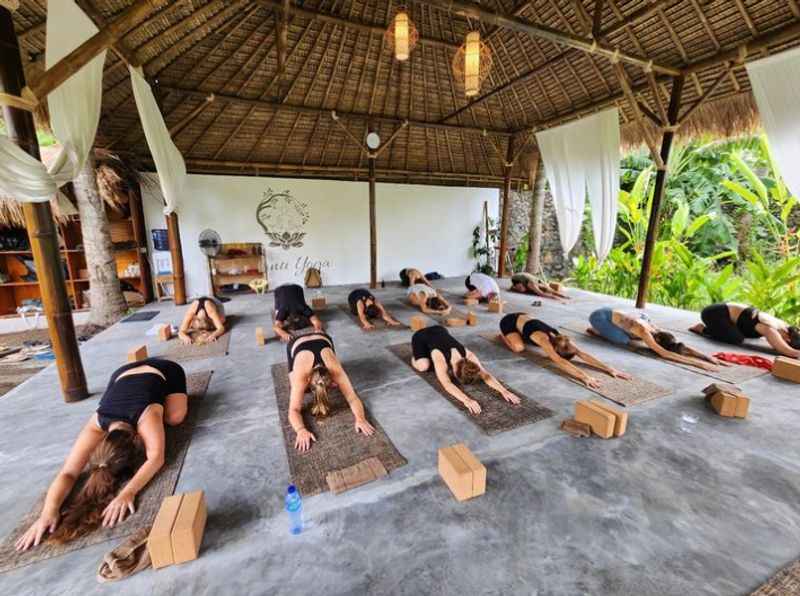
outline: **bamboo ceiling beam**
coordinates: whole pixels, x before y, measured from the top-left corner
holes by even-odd
[[[731,69],[726,67],[721,74],[717,78],[693,104],[678,118],[678,126],[684,124],[702,104],[706,102],[708,99],[725,79],[729,76]]]
[[[276,13],[276,21],[280,18],[278,25],[278,37],[277,41],[278,55],[278,72],[281,77],[284,73],[286,60],[286,52],[288,44],[288,39],[289,17],[291,5],[290,0],[283,0],[279,16]]]
[[[592,23],[592,34],[595,39],[599,38],[601,36],[602,28],[602,17],[604,5],[604,0],[595,0],[595,4]]]
[[[380,35],[384,35],[387,27],[383,25],[376,25],[337,16],[301,7],[297,5],[292,5],[292,14],[302,18],[337,25],[364,32]],[[418,42],[435,47],[441,47],[453,51],[457,50],[461,46],[444,40],[428,37],[420,36]],[[276,11],[282,10],[283,0],[252,0],[258,4]]]
[[[623,66],[620,62],[615,65],[616,73],[628,103],[632,110],[638,127],[650,151],[653,160],[659,170],[665,169],[665,165],[657,148],[644,121],[643,116]]]
[[[210,105],[215,101],[215,96],[211,94],[194,109],[185,117],[169,129],[169,133],[172,138],[176,136],[190,123],[198,116]]]
[[[565,46],[591,54],[601,55],[615,62],[621,61],[637,66],[647,71],[654,71],[664,75],[676,76],[680,75],[682,71],[671,66],[661,64],[642,56],[638,56],[592,39],[558,30],[543,24],[529,22],[516,17],[510,17],[499,14],[474,3],[461,0],[418,0],[418,1],[469,19],[474,19],[510,30],[544,39],[553,43]]]
[[[46,28],[46,21],[34,25],[18,34],[17,35],[19,42],[24,42],[29,40],[33,36],[40,33],[44,32]]]
[[[316,115],[320,113],[330,113],[328,109],[313,107],[260,99],[253,99],[230,95],[214,93],[215,101],[222,103],[235,103],[252,106],[270,111],[278,110],[291,112],[312,114]],[[459,130],[481,134],[485,131],[496,136],[507,137],[511,135],[509,131],[451,124],[444,124],[408,119],[409,126],[421,128],[444,130]],[[391,116],[350,112],[338,112],[338,115],[344,119],[365,121],[371,119],[377,122],[383,122],[398,125],[402,124],[405,120],[401,118]],[[189,97],[204,99],[208,96],[209,92],[190,89],[167,85],[161,85],[161,89],[166,92],[174,92]]]
[[[30,94],[40,102],[51,92],[103,51],[118,41],[121,37],[145,18],[151,12],[157,8],[158,0],[139,0],[121,15],[50,68],[30,82],[24,93]]]

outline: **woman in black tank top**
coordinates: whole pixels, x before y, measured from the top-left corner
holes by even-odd
[[[364,330],[370,330],[375,328],[375,325],[370,322],[370,319],[376,319],[380,317],[388,326],[398,326],[401,324],[387,313],[384,307],[375,297],[372,293],[365,289],[358,288],[352,291],[348,297],[348,303],[351,313],[359,318],[359,320]]]
[[[690,331],[721,342],[739,346],[747,339],[757,339],[763,337],[775,351],[784,356],[800,359],[800,329],[754,307],[735,303],[717,303],[704,308],[701,314],[702,323],[692,326]]]
[[[191,302],[188,308],[179,329],[179,339],[185,344],[200,344],[214,342],[225,333],[226,316],[222,304],[211,298],[201,297]]]
[[[331,409],[327,390],[337,386],[346,400],[355,418],[355,431],[370,436],[374,433],[374,427],[367,421],[363,405],[336,355],[332,338],[324,333],[313,333],[293,338],[287,347],[287,354],[290,386],[289,421],[296,434],[295,448],[302,452],[308,451],[316,438],[306,427],[303,419],[302,410],[305,393],[310,389],[314,397],[311,414],[315,416],[325,417]]]
[[[499,393],[502,398],[513,404],[520,404],[519,398],[507,389],[485,370],[475,354],[468,350],[442,326],[431,326],[415,332],[412,338],[412,358],[411,363],[416,371],[425,372],[433,368],[438,381],[449,394],[464,404],[471,413],[478,415],[481,411],[480,404],[468,396],[453,381],[453,377],[463,386],[480,380]]]
[[[500,322],[500,338],[509,349],[516,353],[524,352],[526,344],[536,346],[542,349],[549,359],[555,363],[563,372],[591,388],[597,388],[601,385],[598,379],[590,375],[570,362],[574,358],[579,358],[592,367],[612,377],[628,380],[632,378],[629,374],[617,370],[607,365],[579,348],[572,339],[562,334],[556,329],[537,319],[530,317],[524,313],[511,313],[504,316]]]
[[[41,512],[38,518],[14,545],[18,551],[24,551],[44,540],[61,544],[79,538],[103,524],[110,527],[125,520],[128,514],[135,512],[135,498],[163,466],[165,450],[165,425],[179,425],[187,415],[186,375],[178,363],[154,358],[125,365],[113,374],[97,410],[83,427],[62,468],[50,486]],[[86,479],[80,490],[70,495],[84,470]]]

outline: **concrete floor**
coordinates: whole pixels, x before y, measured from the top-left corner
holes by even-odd
[[[0,575],[1,594],[216,594],[618,594],[653,595],[747,594],[800,554],[800,461],[797,457],[800,387],[766,376],[743,385],[753,401],[748,421],[717,418],[698,396],[709,378],[596,343],[585,346],[616,366],[674,389],[674,395],[632,408],[628,433],[618,440],[574,439],[557,430],[561,420],[572,413],[574,400],[595,395],[478,338],[477,332],[497,328],[498,315],[481,314],[479,328],[456,329],[493,373],[558,412],[551,419],[490,438],[479,431],[382,346],[410,338],[410,333],[364,335],[347,317],[336,316],[328,327],[356,388],[409,464],[385,479],[339,496],[325,494],[304,500],[308,530],[297,538],[289,535],[282,501],[289,473],[267,366],[285,359],[284,345],[255,346],[254,327],[269,323],[270,297],[238,296],[226,308],[238,316],[229,357],[189,363],[187,370],[215,369],[177,490],[205,489],[210,514],[200,559],[156,572],[149,570],[109,588],[97,584],[94,576],[102,555],[114,545],[103,544]],[[52,366],[0,399],[0,535],[6,535],[51,481],[79,429],[96,407],[96,398],[66,406],[59,395],[55,370]],[[178,310],[170,304],[149,306],[162,312],[153,322],[115,325],[81,347],[91,389],[98,392],[129,350],[154,323],[180,320]],[[489,468],[486,496],[458,504],[437,475],[437,447],[463,440]],[[568,306],[550,304],[535,310],[550,324],[584,321],[594,307],[623,301],[571,290],[576,299]],[[655,306],[649,311],[655,320],[682,326],[695,320],[696,315]],[[348,288],[326,289],[330,304],[344,301]],[[509,293],[510,308],[528,306],[531,299]],[[399,287],[377,291],[383,299],[402,295]],[[462,291],[461,279],[438,282],[440,286]],[[696,425],[682,423],[683,413],[698,418]]]

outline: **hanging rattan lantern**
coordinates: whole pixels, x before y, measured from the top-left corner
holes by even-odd
[[[493,61],[491,49],[481,41],[480,31],[472,31],[467,34],[465,42],[456,53],[453,60],[453,69],[456,82],[464,87],[466,97],[472,97],[478,94],[481,86],[491,70]]]
[[[394,11],[385,35],[386,44],[394,51],[394,55],[397,60],[402,62],[408,60],[418,41],[419,35],[416,27],[410,18],[408,10],[404,7],[399,7]]]

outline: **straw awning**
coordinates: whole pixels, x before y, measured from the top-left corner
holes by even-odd
[[[673,71],[687,74],[682,106],[693,109],[683,130],[738,133],[758,125],[742,63],[796,44],[800,36],[798,0],[558,0],[454,2],[411,1],[407,3],[421,39],[408,62],[395,61],[382,33],[393,10],[390,2],[371,0],[290,2],[284,73],[279,75],[278,40],[284,2],[277,0],[160,0],[147,18],[116,42],[108,58],[98,147],[130,152],[147,161],[147,148],[132,98],[125,60],[140,65],[157,90],[167,124],[191,171],[365,179],[368,158],[330,114],[335,109],[352,136],[362,139],[371,123],[385,140],[407,120],[409,124],[375,163],[380,180],[501,186],[510,136],[523,151],[531,151],[528,134],[616,104],[621,110],[626,142],[641,142],[641,132],[607,48],[615,48],[641,111],[664,118]],[[479,95],[469,101],[453,80],[451,58],[469,30],[479,26],[493,53],[493,68]],[[44,48],[45,1],[23,0],[13,18],[24,49],[35,62]],[[133,4],[133,0],[77,0],[102,29]],[[517,160],[511,175],[516,180],[528,179],[522,160]],[[550,30],[564,36],[564,40],[547,37]]]

